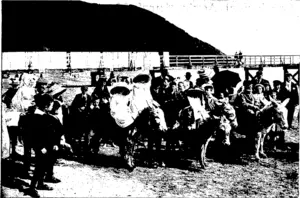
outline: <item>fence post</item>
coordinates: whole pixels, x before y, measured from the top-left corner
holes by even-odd
[[[176,67],[178,67],[178,56],[176,56]]]

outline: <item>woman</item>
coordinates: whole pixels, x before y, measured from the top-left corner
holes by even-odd
[[[24,73],[22,76],[21,82],[18,90],[12,100],[12,108],[16,109],[19,112],[26,112],[28,108],[34,104],[34,95],[36,94],[35,91],[36,77],[32,74],[30,74]]]
[[[259,107],[261,109],[267,105],[270,103],[266,100],[266,99],[264,95],[264,91],[265,89],[263,85],[261,84],[256,84],[255,87],[254,86],[255,91],[253,95],[255,102],[255,106]]]

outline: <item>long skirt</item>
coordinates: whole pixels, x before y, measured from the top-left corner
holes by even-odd
[[[10,140],[7,127],[6,122],[4,118],[2,118],[2,125],[1,129],[2,127],[1,134],[2,132],[1,137],[2,137],[1,142],[2,147],[1,152],[2,150],[1,157],[3,159],[8,158],[10,155]]]

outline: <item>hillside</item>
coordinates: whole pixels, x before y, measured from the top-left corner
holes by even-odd
[[[160,16],[149,11],[132,5],[102,5],[94,4],[78,1],[23,1],[4,1],[2,4],[2,31],[2,52],[17,51],[123,51],[168,51],[172,54],[186,54],[213,55],[222,54],[222,52],[209,44],[191,36],[183,30],[177,27]]]

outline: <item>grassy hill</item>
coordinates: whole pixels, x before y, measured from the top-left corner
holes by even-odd
[[[209,44],[191,36],[183,30],[167,21],[162,17],[147,10],[131,5],[100,5],[77,1],[5,1],[1,3],[3,16],[2,21],[2,52],[15,51],[119,51],[168,51],[172,54],[187,54],[210,55],[218,55],[223,53]]]

